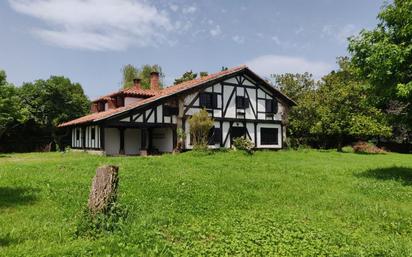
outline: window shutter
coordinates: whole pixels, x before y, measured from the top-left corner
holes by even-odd
[[[218,95],[214,93],[213,95],[212,93],[212,107],[216,109],[217,107],[218,98],[217,100]]]
[[[236,96],[236,108],[244,108],[243,101],[243,97],[239,96]]]
[[[265,105],[266,113],[271,113],[272,111],[272,106],[273,108],[272,101],[267,99],[265,102]]]
[[[274,114],[277,114],[278,110],[278,104],[277,100],[272,100],[273,108],[272,110]]]
[[[221,132],[221,128],[215,128],[214,131],[214,143],[217,144],[221,144],[221,140],[222,136]]]
[[[246,98],[245,96],[244,101],[244,107],[245,109],[249,108],[250,104],[250,102],[249,98]]]
[[[200,106],[202,107],[206,107],[206,94],[202,93],[200,93],[200,98],[199,96],[200,100]]]

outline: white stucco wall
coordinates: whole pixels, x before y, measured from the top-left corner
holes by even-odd
[[[105,150],[106,154],[111,155],[115,155],[119,154],[120,146],[120,133],[118,129],[116,128],[105,128],[104,137],[105,135]]]
[[[124,136],[124,146],[125,154],[128,155],[135,155],[139,154],[141,142],[141,131],[138,129],[125,129]]]

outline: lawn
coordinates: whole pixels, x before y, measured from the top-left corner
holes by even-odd
[[[258,152],[252,156],[237,152],[217,152],[209,155],[192,152],[176,155],[165,155],[158,157],[102,157],[79,153],[54,153],[8,154],[0,155],[0,256],[23,256],[136,255],[221,255],[260,256],[277,255],[286,256],[353,255],[412,256],[412,155],[390,154],[371,155],[308,150],[297,151]],[[95,238],[74,236],[87,200],[92,178],[97,167],[104,164],[120,165],[119,203],[127,207],[129,214],[121,229]]]

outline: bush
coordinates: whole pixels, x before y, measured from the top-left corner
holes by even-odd
[[[233,140],[233,144],[236,149],[243,150],[250,154],[254,153],[253,152],[252,149],[253,151],[254,146],[253,142],[249,139],[245,137],[238,137],[240,138],[236,138]]]
[[[209,117],[209,116],[208,112],[204,109],[203,109],[198,112],[192,115],[192,117],[188,120],[190,127],[190,134],[193,144],[193,149],[196,150],[202,150],[207,149],[208,145],[208,138],[210,129],[213,127],[214,123],[213,119]]]
[[[374,154],[379,153],[383,153],[387,152],[383,149],[378,147],[372,143],[361,141],[357,141],[353,146],[353,151],[356,153],[370,153]]]

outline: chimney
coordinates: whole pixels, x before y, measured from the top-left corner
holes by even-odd
[[[141,89],[141,79],[140,78],[136,78],[133,80],[134,86],[136,89]]]
[[[155,71],[154,71],[150,73],[150,89],[155,90],[160,90],[159,79],[159,73]]]

